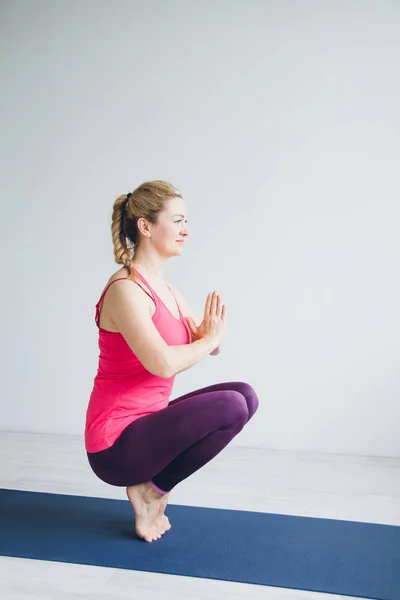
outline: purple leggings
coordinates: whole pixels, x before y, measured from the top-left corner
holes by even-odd
[[[87,453],[90,465],[95,474],[106,483],[116,486],[130,486],[149,481],[153,488],[164,494],[168,493],[180,482],[202,467],[218,454],[242,429],[257,410],[259,401],[253,388],[245,382],[229,382],[216,384],[188,393],[170,402],[167,407],[156,412],[139,418],[128,426],[110,448],[94,453]]]

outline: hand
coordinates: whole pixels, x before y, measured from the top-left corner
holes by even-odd
[[[185,318],[191,332],[192,338],[192,342],[208,336],[219,340],[222,336],[226,326],[226,305],[222,303],[222,300],[219,294],[214,291],[212,294],[208,294],[205,307],[203,322],[198,327],[191,317]]]
[[[191,334],[191,341],[193,342],[198,340],[201,339],[201,330],[199,333],[200,325],[199,328],[191,317],[186,317],[185,319],[190,330]]]

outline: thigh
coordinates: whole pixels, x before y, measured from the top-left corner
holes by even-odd
[[[255,391],[251,385],[245,382],[237,381],[230,382],[224,382],[215,384],[192,391],[169,402],[170,407],[171,406],[177,403],[197,396],[205,393],[217,391],[230,390],[241,393],[245,397],[249,415],[248,420],[253,416],[257,409],[259,404],[259,400]]]
[[[189,447],[215,431],[229,427],[239,420],[245,423],[248,417],[248,410],[243,395],[233,390],[222,389],[199,393],[182,403],[172,403],[165,408],[136,420],[124,430],[112,447],[100,453],[98,457],[91,455],[90,460],[94,472],[103,473],[101,478],[117,485],[123,485],[117,482],[127,481],[136,482],[146,481],[162,470],[173,460]]]

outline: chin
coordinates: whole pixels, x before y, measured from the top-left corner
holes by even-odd
[[[178,248],[172,249],[174,250],[169,249],[168,254],[170,257],[177,256],[181,256],[182,254],[182,250]]]

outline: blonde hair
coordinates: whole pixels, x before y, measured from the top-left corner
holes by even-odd
[[[131,275],[131,261],[135,250],[139,247],[141,236],[137,226],[138,218],[143,218],[152,224],[157,224],[159,219],[159,215],[164,209],[167,200],[177,197],[183,198],[180,191],[167,182],[159,180],[143,183],[131,193],[122,195],[117,198],[113,204],[112,221],[111,228],[115,262],[123,265],[128,268]]]

